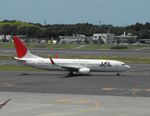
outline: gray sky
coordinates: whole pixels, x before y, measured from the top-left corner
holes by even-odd
[[[87,22],[94,24],[98,24],[100,20],[101,20],[103,24],[110,24],[122,26],[127,25],[134,24],[137,22],[143,23],[148,22],[150,22],[150,0],[0,0],[0,20],[18,20],[43,24],[45,19],[48,25],[49,24],[71,24]]]

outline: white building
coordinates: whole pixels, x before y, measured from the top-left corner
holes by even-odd
[[[83,44],[87,41],[88,41],[89,38],[84,35],[76,34],[72,35],[74,36],[59,36],[60,41],[59,42],[59,43],[63,43],[67,44],[71,43],[72,44]]]
[[[114,42],[115,34],[108,33],[104,33],[102,34],[93,34],[93,42],[95,42],[103,44],[112,44]]]
[[[126,33],[125,31],[122,35],[118,36],[115,37],[116,44],[117,43],[136,43],[137,41],[138,36],[134,35],[133,35],[130,33],[126,34]]]
[[[0,41],[3,41],[5,38],[5,41],[9,41],[12,40],[12,35],[0,35]]]

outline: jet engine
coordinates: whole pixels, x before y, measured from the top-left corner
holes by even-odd
[[[90,74],[90,69],[88,68],[80,68],[78,71],[79,74],[88,75]]]

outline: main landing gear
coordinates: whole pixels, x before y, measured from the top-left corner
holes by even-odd
[[[67,75],[72,76],[75,74],[72,72],[73,71],[69,72],[69,74]]]
[[[117,73],[117,76],[120,76],[120,73]]]

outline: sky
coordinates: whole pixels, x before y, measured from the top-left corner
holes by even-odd
[[[47,24],[70,24],[83,23],[87,22],[92,24],[96,24],[98,25],[100,21],[102,25],[103,24],[111,24],[117,26],[124,26],[134,24],[138,22],[141,23],[150,22],[150,0],[0,0],[0,20],[19,20],[27,22],[39,23],[44,24],[45,19]]]

